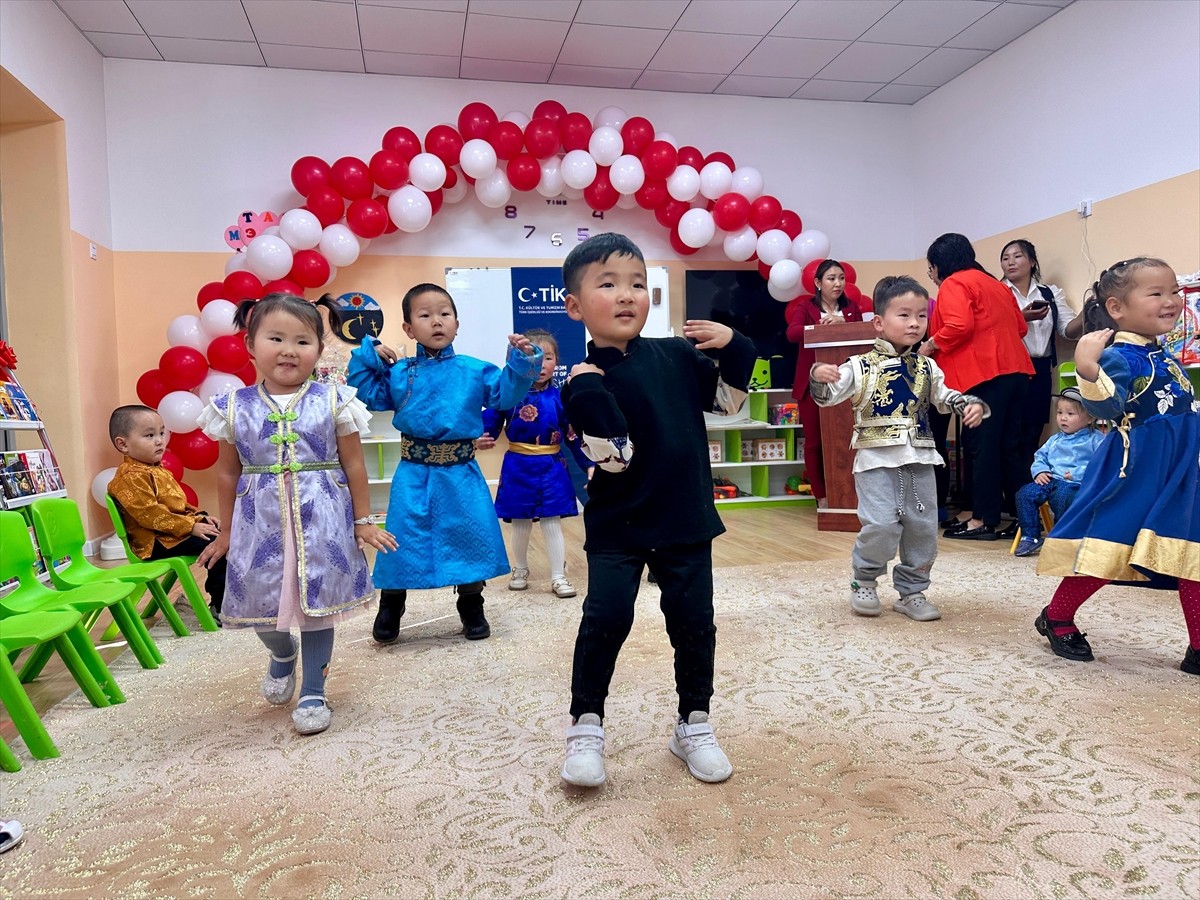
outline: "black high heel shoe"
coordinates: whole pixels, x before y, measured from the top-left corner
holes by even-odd
[[[1094,655],[1084,633],[1077,631],[1058,636],[1054,632],[1054,628],[1074,627],[1074,623],[1048,620],[1046,616],[1047,607],[1042,609],[1034,624],[1037,631],[1048,639],[1052,651],[1062,658],[1073,661],[1094,661]],[[1200,665],[1197,672],[1200,674]]]

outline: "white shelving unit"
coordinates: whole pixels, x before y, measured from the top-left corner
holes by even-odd
[[[707,426],[708,438],[722,442],[722,462],[711,464],[715,477],[726,478],[737,486],[744,496],[715,500],[718,507],[737,505],[754,507],[777,506],[814,506],[815,502],[810,494],[791,494],[786,492],[785,485],[790,476],[803,476],[802,425],[772,425],[767,420],[769,406],[791,402],[791,388],[769,388],[751,391],[746,408],[750,418],[728,423],[710,421]],[[742,459],[742,440],[748,438],[777,438],[785,441],[785,459],[764,461]]]

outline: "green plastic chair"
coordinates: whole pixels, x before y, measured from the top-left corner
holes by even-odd
[[[0,656],[0,697],[31,754],[38,759],[56,758],[60,755],[14,670],[10,657],[27,647],[50,647],[58,652],[69,671],[93,706],[104,707],[125,701],[124,696],[82,626],[82,614],[75,610],[58,610],[12,615],[0,620],[0,647],[4,652]],[[5,759],[0,757],[0,766],[9,770]],[[6,747],[7,754],[16,762],[10,750]]]
[[[0,510],[0,584],[16,578],[20,584],[9,593],[0,595],[0,632],[5,630],[3,623],[8,617],[23,613],[64,610],[76,610],[85,617],[84,632],[104,608],[109,610],[129,645],[130,649],[144,668],[155,669],[162,661],[161,654],[134,607],[131,595],[138,591],[137,586],[121,582],[98,583],[65,591],[51,590],[40,582],[34,570],[35,551],[23,517],[17,512]],[[54,650],[48,645],[42,645],[34,650],[20,672],[20,680],[26,683],[36,678]]]
[[[20,771],[22,767],[20,762],[6,742],[0,736],[0,771],[13,772]]]
[[[191,570],[198,558],[192,554],[153,561],[169,565],[170,569],[160,581],[162,590],[169,593],[174,584],[178,580],[202,630],[210,632],[219,631],[218,626]],[[110,495],[106,495],[106,506],[116,534],[123,546],[128,560],[131,564],[138,564],[142,562],[134,553],[129,543],[126,529],[116,500]],[[142,612],[143,618],[154,606],[153,602]]]

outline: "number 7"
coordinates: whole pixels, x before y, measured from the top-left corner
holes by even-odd
[[[536,231],[536,227],[533,225],[524,225],[523,227],[528,230],[525,236],[526,239],[530,238],[534,233]]]

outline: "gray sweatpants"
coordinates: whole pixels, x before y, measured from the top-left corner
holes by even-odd
[[[893,566],[893,584],[902,597],[927,589],[930,583],[930,570],[937,552],[937,495],[934,466],[927,464],[913,464],[895,468],[877,468],[854,474],[858,499],[858,515],[861,526],[852,555],[854,579],[863,586],[874,586],[879,578],[886,574],[888,564],[899,550],[899,562]]]

